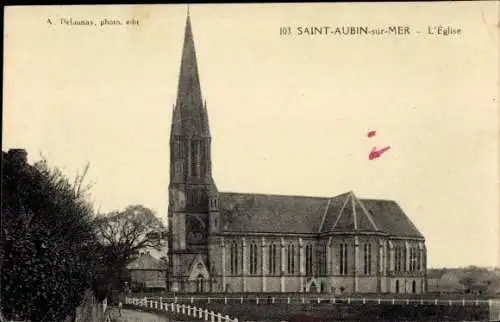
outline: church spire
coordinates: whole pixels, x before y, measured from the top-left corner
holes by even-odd
[[[184,40],[181,63],[179,78],[177,98],[176,106],[184,110],[203,109],[203,102],[201,92],[195,48],[190,18],[189,7],[188,8],[185,29]]]

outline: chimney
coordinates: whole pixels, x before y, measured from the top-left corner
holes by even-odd
[[[26,150],[22,149],[10,149],[7,153],[7,157],[11,159],[13,161],[17,161],[24,164],[25,163],[27,163],[27,154]]]

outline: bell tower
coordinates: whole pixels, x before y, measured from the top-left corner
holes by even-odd
[[[216,189],[212,178],[211,155],[211,139],[206,102],[202,98],[199,75],[189,10],[186,21],[176,102],[173,108],[170,139],[170,176],[168,218],[170,234],[169,265],[169,281],[171,288],[180,291],[190,291],[188,278],[190,266],[196,260],[202,259],[208,268],[208,248],[210,229],[210,199]]]

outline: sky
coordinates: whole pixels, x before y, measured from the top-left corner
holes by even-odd
[[[207,103],[211,127],[213,175],[220,191],[248,192],[319,196],[333,196],[352,190],[358,197],[396,200],[426,238],[429,267],[480,266],[499,265],[499,182],[498,101],[499,97],[498,12],[495,2],[435,3],[410,3],[383,4],[220,4],[190,5],[190,11],[203,95]],[[161,219],[166,219],[169,175],[169,135],[172,109],[175,102],[186,13],[186,5],[145,5],[137,6],[78,6],[12,7],[6,8],[4,42],[3,150],[25,148],[32,163],[43,155],[51,165],[60,167],[71,178],[89,162],[88,182],[93,182],[91,199],[102,213],[139,203],[154,210]],[[297,27],[322,26],[365,26],[382,28],[396,25],[410,26],[411,34],[396,36],[317,36],[297,35]],[[428,29],[440,26],[462,29],[461,35],[428,35]],[[102,19],[139,20],[139,25],[99,25]],[[62,25],[60,19],[91,20],[98,26]],[[391,147],[375,161],[367,158],[372,148]],[[279,33],[281,26],[289,26],[294,34],[284,36]],[[366,134],[374,129],[377,134],[369,139]]]

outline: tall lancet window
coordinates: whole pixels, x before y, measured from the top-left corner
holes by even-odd
[[[175,151],[177,155],[177,157],[183,157],[183,141],[179,138],[177,138],[175,142]]]
[[[317,254],[316,261],[317,265],[317,269],[318,275],[320,275],[321,276],[326,274],[326,246],[325,244],[321,244],[318,248],[316,254]]]
[[[371,244],[364,244],[364,274],[367,275],[371,275],[372,273],[372,249]]]
[[[340,266],[339,267],[339,271],[340,275],[347,275],[348,273],[348,248],[346,243],[344,243],[339,245],[339,262]]]
[[[402,247],[402,269],[400,269],[404,272],[408,271],[407,270],[407,252],[406,247]]]
[[[401,254],[400,250],[401,250],[400,246],[396,246],[394,250],[394,270],[395,272],[399,272],[400,271],[401,263]]]
[[[293,244],[289,244],[288,246],[287,259],[287,270],[289,274],[295,274],[295,247]]]
[[[275,244],[270,244],[269,247],[269,254],[268,252],[269,260],[268,262],[269,266],[269,274],[276,274],[277,270],[278,263],[277,250],[277,245]]]
[[[191,167],[191,176],[197,177],[198,176],[197,171],[197,142],[199,141],[193,140],[191,142],[191,161],[190,159]]]
[[[201,142],[200,140],[200,175],[201,177],[205,177],[206,175],[206,162],[207,164],[206,155],[206,141],[202,140]]]
[[[258,258],[258,254],[257,250],[258,248],[256,244],[252,243],[250,246],[250,268],[249,273],[253,275],[253,274],[257,274]]]
[[[204,173],[205,176],[210,176],[210,142],[211,141],[207,140],[204,145],[204,149],[205,153],[203,161]]]
[[[306,275],[312,275],[313,273],[313,246],[310,244],[309,243],[306,247]]]
[[[421,270],[421,265],[422,253],[421,249],[417,249],[416,252],[417,250],[416,257],[416,270],[419,271]]]
[[[239,273],[238,260],[238,246],[235,240],[231,243],[230,250],[230,270],[232,275],[235,275]]]

